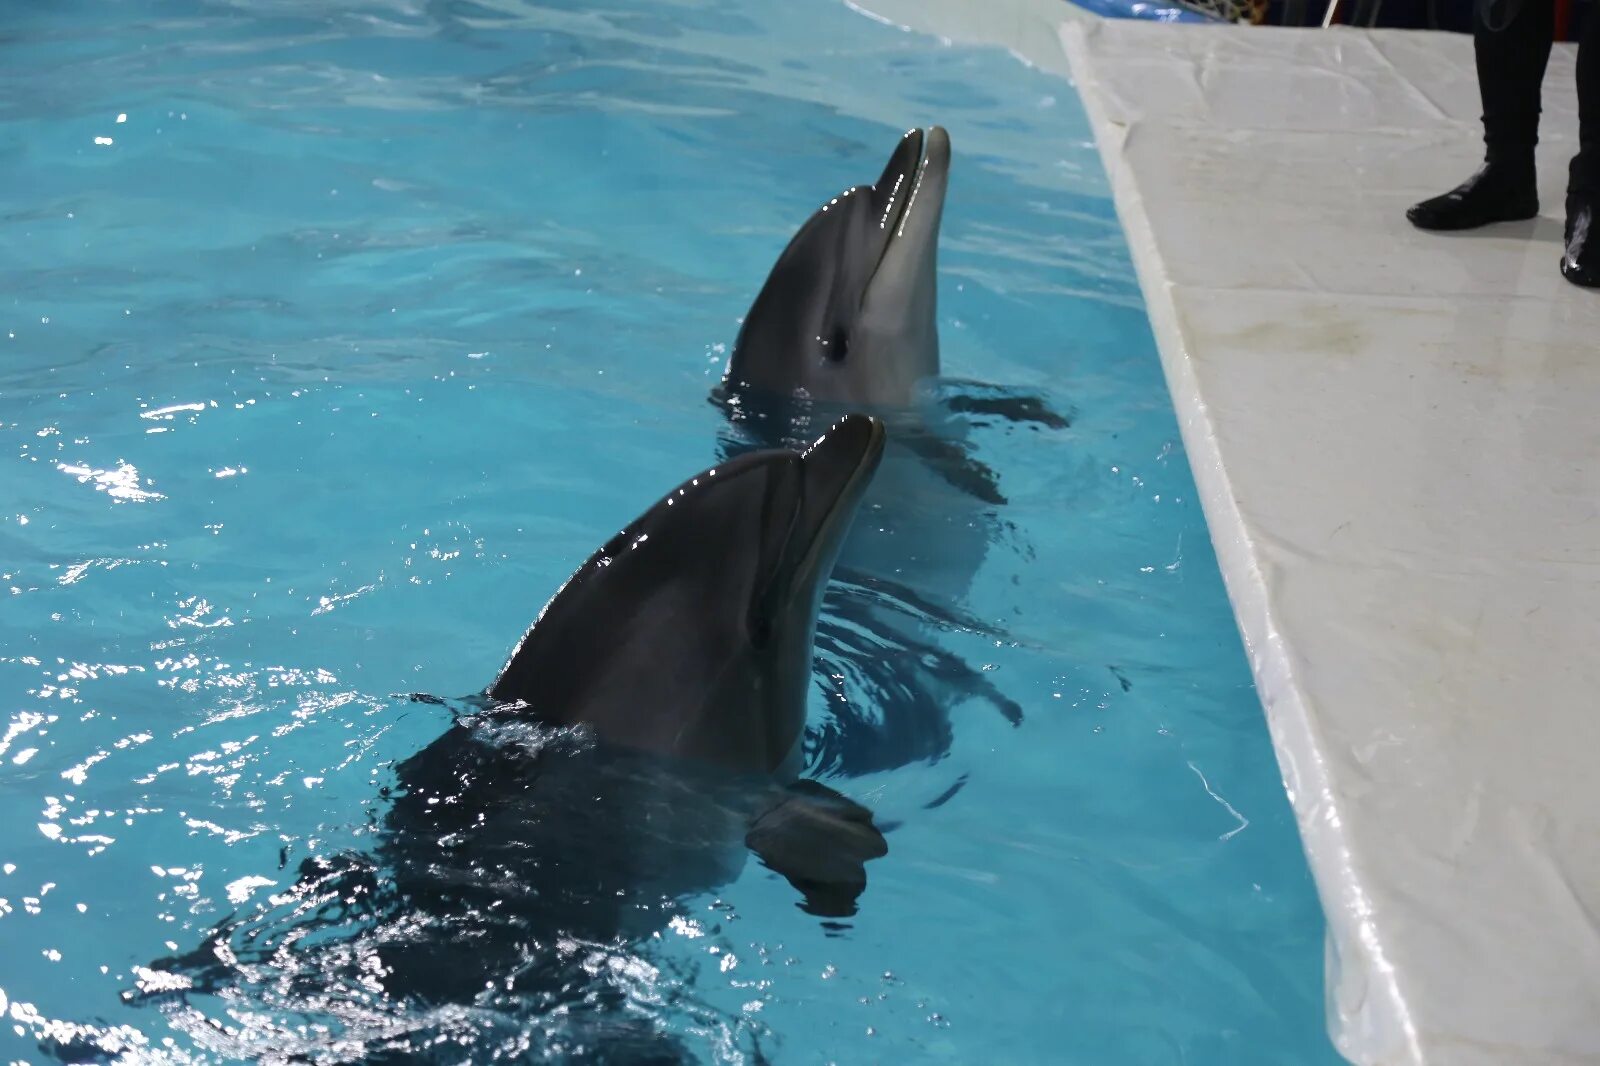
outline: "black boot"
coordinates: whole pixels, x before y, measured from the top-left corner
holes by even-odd
[[[1451,191],[1416,204],[1407,210],[1407,217],[1416,227],[1426,230],[1466,230],[1497,222],[1529,219],[1537,215],[1539,210],[1534,166],[1531,161],[1525,164],[1489,161],[1465,182]]]
[[[1562,275],[1574,285],[1600,289],[1600,234],[1594,231],[1595,202],[1592,197],[1579,193],[1569,193],[1566,201],[1567,217],[1565,232],[1565,250],[1560,266]]]

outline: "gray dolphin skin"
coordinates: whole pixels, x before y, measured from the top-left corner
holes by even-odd
[[[995,510],[1005,502],[991,469],[971,457],[964,417],[973,413],[1056,424],[993,387],[979,385],[947,400],[934,395],[940,364],[936,293],[938,243],[951,165],[951,141],[945,130],[936,126],[904,133],[875,184],[849,189],[814,212],[784,248],[746,315],[714,400],[726,412],[731,433],[722,440],[725,456],[752,447],[792,446],[841,410],[868,411],[887,422],[889,441],[886,459],[863,507],[865,515],[845,544],[819,632],[820,677],[853,679],[859,700],[839,688],[827,694],[832,716],[813,736],[815,764],[850,774],[943,758],[951,746],[950,708],[970,698],[986,701],[1016,724],[1022,710],[984,674],[941,646],[938,634],[962,630],[992,640],[1001,636],[964,613],[970,581],[1002,529]]]
[[[827,918],[849,917],[866,885],[865,863],[888,850],[868,811],[815,781],[798,780],[813,643],[824,587],[853,517],[880,461],[885,427],[872,417],[844,416],[805,451],[754,451],[701,473],[667,495],[602,547],[560,588],[522,639],[486,695],[486,712],[459,723],[400,767],[379,859],[410,899],[434,899],[428,910],[457,915],[495,906],[536,915],[540,926],[595,940],[640,936],[667,922],[673,900],[732,881],[748,849],[802,892],[804,909]],[[456,970],[479,973],[482,952],[500,953],[519,939],[502,931],[477,948],[477,966],[441,965],[459,949],[451,942],[393,947],[384,954],[396,985],[439,1001],[441,974]],[[462,870],[497,874],[468,888]]]
[[[879,420],[855,414],[836,421],[808,449],[753,451],[706,470],[670,492],[591,556],[549,600],[485,693],[462,702],[446,731],[398,764],[372,848],[302,861],[297,882],[250,921],[224,920],[198,949],[152,964],[155,971],[184,978],[190,991],[215,992],[275,972],[270,989],[307,987],[322,1005],[345,1002],[327,989],[349,987],[352,1004],[374,992],[391,1004],[470,1005],[546,1020],[584,1062],[690,1062],[673,1040],[627,1014],[625,992],[596,958],[622,959],[671,921],[695,919],[687,902],[738,877],[750,852],[799,890],[801,908],[832,922],[855,914],[869,862],[888,851],[869,810],[813,780],[797,779],[818,610],[834,561],[882,457],[886,431]],[[367,1061],[426,1061],[402,1034],[386,1046],[367,1048]]]
[[[540,722],[556,727],[582,724],[607,744],[755,774],[796,770],[816,621],[823,590],[852,519],[882,456],[885,434],[881,421],[853,414],[838,421],[804,453],[775,449],[747,454],[700,474],[668,495],[594,554],[548,603],[487,692],[493,704],[523,703]]]
[[[939,346],[936,322],[936,254],[950,165],[950,139],[938,126],[906,132],[874,185],[849,188],[816,211],[790,240],[743,321],[726,373],[728,384],[787,395],[799,390],[812,400],[870,407],[902,407],[910,403],[920,382],[939,374]]]

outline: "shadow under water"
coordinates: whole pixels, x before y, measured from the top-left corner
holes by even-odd
[[[658,933],[670,927],[715,937],[698,896],[737,877],[746,863],[745,825],[770,792],[770,783],[607,746],[580,729],[555,729],[492,710],[461,715],[436,741],[398,765],[371,851],[350,850],[302,860],[295,883],[250,913],[227,916],[196,948],[143,967],[129,1001],[157,1004],[197,1045],[227,1057],[273,1062],[579,1061],[636,1066],[702,1061],[690,1042],[735,1048],[760,1061],[763,1026],[697,1000],[693,967],[651,947]],[[48,1047],[61,1062],[112,1061],[107,1048],[86,1042]],[[199,1004],[216,1002],[237,1024],[225,1025]]]
[[[1006,500],[997,473],[975,455],[969,432],[999,422],[1036,431],[1067,428],[1070,423],[1035,396],[975,382],[927,382],[910,408],[869,411],[888,427],[884,459],[841,549],[818,621],[814,676],[826,699],[828,716],[807,728],[807,764],[818,773],[858,776],[920,762],[935,763],[949,754],[953,739],[952,710],[968,703],[984,703],[1015,726],[1022,722],[1022,708],[985,674],[940,643],[943,635],[962,634],[995,643],[1013,640],[1003,629],[970,613],[966,595],[992,549],[1004,545],[1026,554],[1017,528],[1003,517]],[[761,448],[803,448],[843,412],[842,406],[724,384],[711,397],[727,418],[718,441],[723,461]]]

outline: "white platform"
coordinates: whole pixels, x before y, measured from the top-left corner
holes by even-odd
[[[1467,177],[1481,155],[1471,39],[1446,34],[1170,26],[1059,15],[1061,0],[991,0],[909,17],[901,0],[869,0],[886,15],[960,39],[1003,44],[1048,68],[1039,26],[1057,30],[1094,125],[1141,278],[1191,461],[1329,922],[1329,1025],[1340,1050],[1359,1064],[1600,1064],[1600,294],[1573,289],[1558,274],[1566,161],[1575,146],[1574,51],[1559,45],[1546,82],[1541,219],[1457,237],[1419,234],[1404,221],[1405,206]]]

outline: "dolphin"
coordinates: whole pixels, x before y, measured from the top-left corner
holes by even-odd
[[[787,395],[801,392],[811,400],[860,407],[905,408],[920,385],[940,372],[936,314],[936,255],[951,158],[949,134],[938,126],[908,131],[900,140],[875,184],[849,188],[820,207],[798,230],[778,258],[741,325],[724,378],[744,389]]]
[[[797,888],[802,909],[831,921],[855,914],[869,861],[887,854],[887,843],[867,808],[799,774],[816,617],[834,561],[883,454],[885,427],[870,416],[846,416],[803,451],[762,449],[718,464],[673,489],[592,555],[548,601],[487,690],[462,702],[412,697],[457,711],[445,732],[397,765],[371,853],[318,856],[301,863],[298,883],[271,902],[290,913],[241,934],[230,915],[197,950],[153,964],[152,988],[216,990],[263,966],[296,971],[259,984],[270,989],[312,984],[320,1001],[339,1002],[325,987],[340,977],[367,997],[375,982],[391,1005],[514,1007],[517,1017],[605,1017],[590,1043],[640,1042],[640,1061],[676,1060],[676,1054],[623,1018],[598,956],[612,957],[687,913],[683,901],[737,878],[749,852]],[[368,1051],[406,1058],[412,1046],[401,1040]],[[284,943],[305,944],[303,960],[281,952]]]
[[[875,183],[848,189],[813,212],[780,254],[743,321],[714,400],[726,413],[731,434],[722,441],[725,456],[747,448],[791,445],[843,410],[869,411],[888,425],[888,455],[844,548],[819,634],[819,652],[836,663],[819,675],[857,677],[878,703],[875,713],[839,689],[828,694],[836,717],[820,733],[821,763],[853,774],[945,756],[952,741],[948,707],[971,697],[989,702],[1015,725],[1021,708],[975,668],[934,642],[934,631],[967,631],[991,640],[1001,636],[965,611],[966,591],[991,546],[1008,529],[999,513],[1006,501],[994,472],[973,457],[965,435],[974,414],[1059,429],[1068,423],[1034,398],[1015,396],[989,385],[942,382],[937,321],[937,251],[951,164],[951,140],[943,128],[911,129],[901,137]]]

